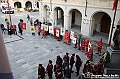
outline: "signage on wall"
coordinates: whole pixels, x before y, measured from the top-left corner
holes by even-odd
[[[85,24],[89,24],[89,20],[85,19],[83,19],[83,23]]]

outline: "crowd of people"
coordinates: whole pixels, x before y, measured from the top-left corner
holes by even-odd
[[[81,69],[82,73],[78,73],[80,72],[80,67],[81,67],[83,62],[80,57],[79,55],[75,55],[75,53],[74,53],[70,56],[69,57],[69,53],[66,53],[63,58],[59,55],[56,57],[56,61],[55,65],[53,65],[51,60],[50,59],[46,68],[41,65],[43,64],[39,64],[38,69],[38,79],[45,79],[45,74],[47,74],[49,78],[49,79],[53,79],[53,74],[54,74],[56,79],[71,79],[71,76],[74,71],[76,74],[76,76],[79,76],[79,79],[84,79],[88,78],[90,79],[91,75],[102,75],[104,72],[104,65],[102,61],[100,59],[99,63],[95,64],[94,64],[89,60],[88,59],[84,65],[84,67],[85,68]],[[73,68],[75,65],[76,71],[73,70]]]

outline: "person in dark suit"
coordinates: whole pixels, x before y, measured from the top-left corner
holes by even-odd
[[[39,64],[38,71],[38,79],[41,79],[39,78],[44,79],[45,75],[45,68],[41,65],[43,64]]]
[[[49,79],[52,79],[52,75],[53,71],[52,72],[53,68],[52,61],[50,59],[46,69],[46,73],[48,73],[48,75]]]

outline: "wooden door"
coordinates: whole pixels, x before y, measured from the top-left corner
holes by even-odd
[[[101,32],[109,34],[111,23],[111,19],[108,14],[104,14],[102,18],[101,27]]]

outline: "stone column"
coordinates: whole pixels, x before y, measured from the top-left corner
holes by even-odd
[[[14,79],[13,76],[10,66],[8,58],[7,53],[3,39],[1,32],[0,33],[0,79]],[[0,30],[1,30],[1,29],[0,28]]]
[[[50,21],[52,24],[53,27],[54,25],[54,12],[52,11],[50,11]]]
[[[69,30],[68,31],[70,30],[70,25],[69,27],[70,23],[69,19],[70,21],[69,17],[70,19],[69,15],[65,14],[64,17],[64,26],[65,30]]]
[[[55,27],[57,24],[57,10],[56,9],[54,15]]]

